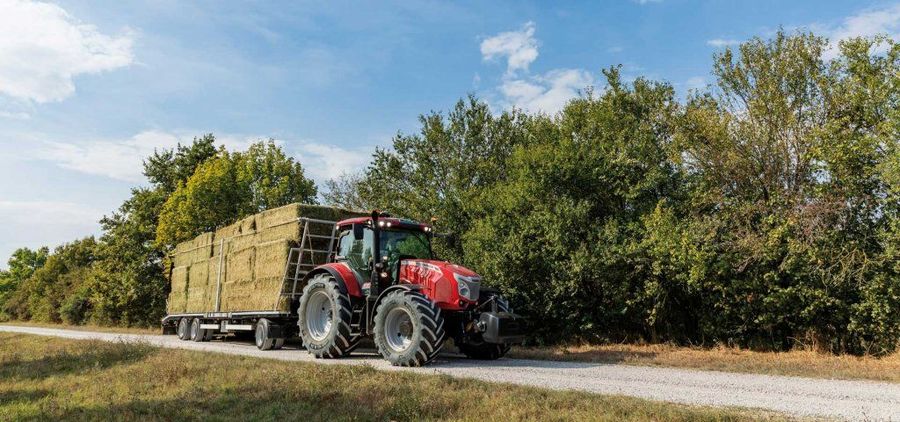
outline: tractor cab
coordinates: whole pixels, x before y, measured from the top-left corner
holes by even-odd
[[[381,213],[374,219],[370,217],[361,217],[344,220],[336,223],[339,231],[334,261],[346,263],[360,280],[366,280],[361,289],[367,294],[371,293],[372,281],[378,282],[376,288],[379,291],[399,282],[401,260],[433,260],[434,256],[431,243],[432,237],[432,227],[412,220],[391,217]]]

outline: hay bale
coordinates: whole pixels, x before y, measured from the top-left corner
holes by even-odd
[[[283,278],[286,264],[291,246],[291,241],[281,239],[270,242],[260,244],[256,246],[255,267],[254,272],[255,278]]]
[[[191,265],[188,270],[188,284],[186,304],[186,308],[187,312],[205,312],[210,310],[206,305],[208,292],[209,276],[208,265],[206,261]]]
[[[288,300],[283,300],[276,306],[276,299],[282,290],[284,279],[284,270],[291,247],[296,247],[300,242],[303,228],[298,218],[305,217],[336,222],[350,217],[367,215],[367,213],[314,205],[291,204],[247,217],[213,232],[204,233],[191,240],[177,245],[172,257],[173,262],[178,270],[172,276],[173,289],[169,299],[169,312],[215,312],[220,257],[223,261],[221,278],[220,311],[245,311],[278,309],[288,311]],[[332,225],[310,224],[312,235],[332,235]],[[313,239],[313,249],[327,249],[329,243],[328,239]],[[315,262],[324,263],[325,254],[317,254]]]
[[[184,266],[178,266],[173,268],[172,268],[170,280],[171,282],[171,290],[167,304],[167,311],[169,314],[184,313],[186,308],[188,281],[188,267]]]

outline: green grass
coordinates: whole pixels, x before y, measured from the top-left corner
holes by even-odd
[[[377,370],[364,366],[322,365],[159,348],[137,343],[112,343],[58,339],[0,332],[0,420],[218,420],[227,421],[264,420],[575,420],[655,420],[659,421],[777,419],[777,415],[753,411],[688,407],[623,397],[552,391],[439,376]]]

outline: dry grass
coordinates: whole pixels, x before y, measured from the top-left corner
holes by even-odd
[[[777,419],[777,415],[747,411],[689,407],[614,396],[604,396],[573,392],[560,392],[436,376],[377,370],[361,366],[321,365],[177,350],[164,350],[145,345],[56,339],[0,332],[0,415],[11,420],[323,420],[652,420],[663,421]]]
[[[900,353],[880,358],[867,356],[835,355],[803,350],[784,352],[757,352],[727,347],[711,348],[699,348],[683,347],[665,344],[653,345],[612,344],[608,345],[586,345],[547,347],[513,348],[509,356],[514,358],[626,364],[633,365],[675,367],[735,372],[843,379],[862,379],[895,382],[900,382]]]

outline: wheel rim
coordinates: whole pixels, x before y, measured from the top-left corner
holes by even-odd
[[[200,324],[198,320],[194,320],[191,325],[190,334],[191,338],[196,338],[200,336],[200,331],[199,326]]]
[[[258,324],[256,329],[255,332],[255,340],[257,347],[261,347],[263,343],[265,334],[265,330],[262,324]]]
[[[324,292],[320,291],[314,293],[310,298],[307,304],[305,316],[307,330],[312,338],[317,341],[322,341],[326,339],[331,330],[333,323],[333,316],[331,298]]]
[[[186,329],[185,328],[186,325],[183,319],[178,324],[177,330],[177,334],[179,338],[184,338]]]
[[[412,317],[408,310],[401,307],[391,309],[385,319],[385,338],[388,346],[396,352],[401,352],[407,349],[412,342],[413,326],[413,322]]]

